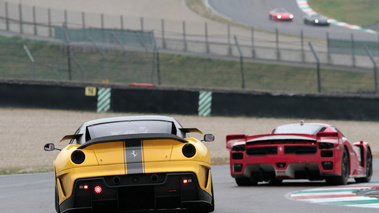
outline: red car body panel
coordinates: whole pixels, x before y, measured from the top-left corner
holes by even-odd
[[[325,128],[322,132],[318,132],[314,134],[307,134],[291,133],[279,134],[275,133],[251,136],[240,134],[226,136],[226,147],[230,152],[230,168],[231,176],[235,178],[253,178],[258,181],[293,179],[302,179],[319,180],[334,176],[341,176],[342,155],[344,150],[347,150],[349,162],[349,170],[348,174],[349,178],[365,178],[367,174],[366,166],[367,154],[371,154],[371,150],[369,144],[362,141],[351,144],[341,133],[333,127],[327,124],[316,124]],[[369,162],[370,171],[372,176],[372,162]]]

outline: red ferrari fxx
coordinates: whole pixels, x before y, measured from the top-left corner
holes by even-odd
[[[372,154],[371,149],[368,143],[363,141],[352,143],[336,128],[328,124],[316,123],[304,123],[303,121],[298,124],[290,124],[277,127],[269,134],[255,135],[250,136],[242,134],[232,135],[226,135],[226,147],[230,152],[230,167],[231,175],[239,186],[254,185],[262,181],[266,181],[272,184],[279,184],[285,179],[298,179],[321,180],[325,179],[329,184],[336,185],[343,185],[347,184],[349,178],[355,178],[355,182],[369,182],[373,173],[372,166]]]
[[[277,8],[270,11],[269,12],[269,18],[270,20],[281,21],[292,21],[294,17],[295,16],[286,9],[284,8]]]

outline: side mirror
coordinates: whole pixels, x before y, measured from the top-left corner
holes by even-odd
[[[44,145],[44,150],[47,151],[54,151],[55,149],[55,145],[52,143],[48,143]]]
[[[212,134],[205,134],[204,137],[203,141],[206,142],[213,142],[215,140],[215,136]]]

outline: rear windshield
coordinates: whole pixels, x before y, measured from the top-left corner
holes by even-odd
[[[99,124],[88,127],[87,135],[86,140],[88,140],[100,137],[119,135],[128,134],[154,133],[159,133],[176,134],[174,126],[172,122],[164,121],[124,121],[120,122],[116,122]]]
[[[273,132],[275,134],[284,134],[288,133],[301,134],[318,134],[316,133],[326,129],[327,128],[322,125],[306,124],[305,125],[295,124],[291,124],[289,125],[285,125],[277,127]]]

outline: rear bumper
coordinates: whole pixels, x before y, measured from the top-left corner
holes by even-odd
[[[250,156],[245,153],[241,153],[237,156],[232,150],[230,157],[230,169],[232,177],[238,178],[239,177],[252,177],[260,181],[272,179],[323,179],[328,176],[337,176],[341,175],[341,169],[340,154],[339,150],[333,150],[331,156],[322,156],[319,149],[315,154],[296,154],[274,155],[254,156]],[[239,155],[239,159],[234,159]]]
[[[177,209],[206,209],[213,210],[212,195],[201,189],[194,173],[158,173],[154,174],[140,174],[116,176],[111,176],[81,179],[76,180],[74,186],[72,195],[59,206],[61,213],[70,212],[85,211],[94,212],[123,212],[139,210]]]

